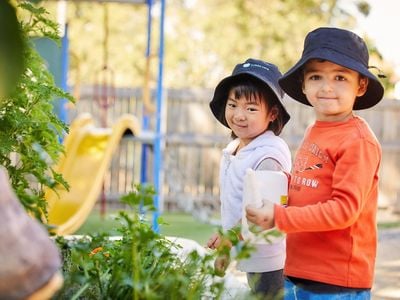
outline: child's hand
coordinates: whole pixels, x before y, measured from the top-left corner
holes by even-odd
[[[271,202],[267,200],[263,200],[263,205],[260,209],[252,205],[247,205],[246,208],[246,217],[248,221],[260,227],[265,230],[274,227],[274,204]]]
[[[217,257],[214,263],[215,273],[217,275],[223,277],[225,274],[225,272],[228,267],[230,263],[230,259],[229,255],[222,255]]]
[[[221,237],[218,233],[214,233],[208,241],[206,247],[210,248],[211,249],[220,249],[224,247],[231,248],[232,246],[232,245],[231,241],[227,238]]]
[[[221,243],[221,236],[220,238],[219,234],[215,233],[210,238],[207,243],[207,247],[211,249],[215,249],[219,247]]]

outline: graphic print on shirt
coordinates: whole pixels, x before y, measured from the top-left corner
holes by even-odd
[[[299,150],[294,163],[293,170],[293,175],[290,184],[290,188],[298,191],[303,187],[314,188],[312,189],[318,188],[319,183],[318,174],[319,170],[323,169],[323,165],[329,161],[329,157],[323,150],[319,148],[317,144],[308,142],[304,142]]]

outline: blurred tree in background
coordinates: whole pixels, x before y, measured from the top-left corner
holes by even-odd
[[[356,25],[356,17],[342,6],[340,0],[232,0],[228,1],[216,0],[168,0],[166,8],[165,39],[165,86],[174,88],[187,87],[214,87],[220,78],[229,74],[235,64],[249,57],[255,57],[275,62],[284,73],[300,56],[306,33],[319,26],[338,26],[353,29]],[[108,53],[107,66],[115,71],[115,83],[119,86],[141,86],[144,80],[147,25],[147,6],[130,4],[81,2],[68,1],[68,19],[70,34],[70,52],[71,56],[70,75],[70,86],[96,82],[95,74],[104,64],[104,52]],[[156,0],[153,10],[153,32],[152,36],[153,56],[157,56],[158,38],[159,4]],[[370,7],[366,1],[353,0],[346,2],[346,7],[351,6],[360,15],[368,15]],[[56,17],[57,13],[57,1],[42,2]],[[157,70],[157,59],[152,60],[152,85],[155,85]],[[371,44],[375,58],[380,61],[380,55]],[[105,6],[107,7],[108,21],[104,20]],[[107,45],[104,44],[106,30],[108,32]]]

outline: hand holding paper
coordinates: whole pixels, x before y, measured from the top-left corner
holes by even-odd
[[[242,230],[242,235],[245,240],[257,244],[264,243],[268,243],[282,239],[281,237],[267,239],[260,233],[268,229],[274,230],[274,204],[283,205],[287,204],[287,193],[288,181],[287,177],[284,173],[279,171],[257,170],[247,169],[244,180],[243,201]]]
[[[250,204],[246,206],[246,217],[248,221],[260,227],[265,230],[270,229],[274,227],[274,204],[271,202],[267,200],[263,200],[263,205],[261,208]]]

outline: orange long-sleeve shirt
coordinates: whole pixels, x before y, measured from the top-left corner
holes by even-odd
[[[381,158],[381,148],[379,143],[366,122],[361,117],[355,117],[345,122],[317,122],[309,128],[295,158],[289,190],[289,207],[275,206],[275,221],[278,228],[287,233],[287,257],[285,267],[285,275],[353,288],[371,288],[373,281],[377,242],[376,223],[376,216],[378,192],[378,174]]]

